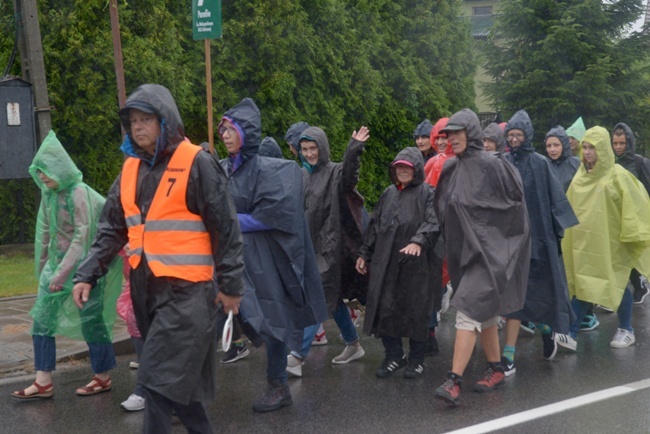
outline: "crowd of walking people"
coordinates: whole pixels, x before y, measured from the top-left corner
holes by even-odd
[[[619,326],[609,346],[627,349],[636,339],[632,325],[632,306],[647,296],[650,255],[650,160],[635,153],[635,135],[625,123],[618,123],[611,133],[599,125],[586,129],[581,117],[568,129],[556,125],[545,134],[546,156],[535,151],[533,122],[523,109],[506,122],[482,128],[477,114],[467,108],[434,123],[424,119],[414,130],[414,145],[398,151],[387,168],[390,182],[369,215],[356,185],[363,174],[360,160],[372,131],[365,125],[352,132],[342,162],[332,162],[326,128],[297,121],[283,137],[296,160],[284,159],[276,140],[262,137],[262,114],[253,100],[247,97],[224,113],[217,128],[228,155],[220,160],[187,138],[175,100],[165,87],[146,83],[135,90],[118,113],[126,135],[121,147],[126,159],[105,200],[81,181],[83,177],[52,132],[40,148],[29,171],[43,193],[35,241],[39,291],[32,313],[36,377],[32,385],[11,395],[19,400],[46,399],[54,395],[55,334],[87,341],[94,377],[75,392],[84,397],[111,390],[110,370],[115,367],[111,331],[117,308],[127,322],[138,356],[138,379],[133,394],[121,405],[128,411],[144,410],[145,433],[170,433],[174,413],[190,432],[213,432],[204,405],[215,396],[216,343],[228,313],[235,315],[234,341],[220,362],[233,363],[250,355],[247,345],[265,346],[267,387],[252,404],[253,411],[268,412],[293,404],[287,378],[301,375],[312,346],[328,342],[321,323],[333,318],[346,346],[330,363],[344,365],[365,357],[356,325],[360,314],[351,301],[364,310],[363,333],[381,339],[385,358],[374,374],[381,380],[401,370],[407,380],[424,376],[425,358],[439,352],[436,331],[440,313],[452,305],[456,313],[452,366],[433,395],[451,405],[459,403],[466,368],[479,337],[487,364],[484,376],[475,380],[472,389],[482,394],[501,387],[514,373],[517,338],[521,329],[540,331],[544,359],[553,360],[560,346],[576,352],[580,333],[598,327],[594,304],[618,313]],[[504,328],[504,340],[500,343],[498,329]],[[121,290],[122,273],[129,283]]]

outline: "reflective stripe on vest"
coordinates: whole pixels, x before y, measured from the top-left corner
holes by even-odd
[[[202,149],[185,140],[177,148],[167,166],[158,186],[146,219],[143,225],[141,212],[135,201],[140,159],[128,158],[124,163],[121,180],[121,200],[127,224],[131,254],[129,261],[131,267],[136,268],[140,263],[142,253],[146,255],[149,267],[156,277],[168,276],[196,282],[212,279],[214,267],[210,237],[200,216],[189,211],[186,204],[187,187],[192,164],[196,155]]]

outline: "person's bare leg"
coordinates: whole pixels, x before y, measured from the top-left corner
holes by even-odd
[[[481,343],[488,362],[500,362],[500,348],[498,334],[498,328],[496,324],[495,325],[481,331]],[[517,329],[519,327],[517,324]]]
[[[451,371],[459,376],[462,376],[464,371],[468,364],[474,349],[476,341],[476,331],[462,330],[457,330],[456,335],[453,358]],[[498,346],[498,339],[497,344]],[[497,352],[498,354],[498,347]]]
[[[48,371],[36,371],[36,377],[35,382],[41,386],[50,386],[52,383],[52,372]],[[30,396],[39,393],[39,391],[33,384],[24,389],[25,395]]]
[[[505,345],[515,347],[516,345],[521,323],[521,320],[507,318],[506,322],[505,333]]]

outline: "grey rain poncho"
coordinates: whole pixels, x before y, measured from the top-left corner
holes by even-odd
[[[482,133],[478,117],[470,109],[465,109],[451,116],[447,126],[452,124],[464,126],[467,133],[468,147],[462,155],[447,160],[437,186],[435,201],[436,214],[441,225],[446,246],[448,269],[454,291],[450,305],[476,321],[483,322],[502,314],[516,311],[523,308],[530,261],[530,229],[521,179],[516,169],[499,154],[488,153],[483,150]]]
[[[330,313],[334,312],[338,306],[338,300],[342,298],[364,300],[367,289],[367,278],[356,273],[355,264],[362,241],[363,225],[363,207],[364,199],[355,188],[359,179],[360,157],[364,149],[364,142],[351,138],[347,146],[342,163],[330,162],[330,146],[325,132],[320,127],[310,127],[303,131],[302,138],[308,137],[317,143],[319,151],[318,164],[309,170],[304,167],[303,174],[304,196],[304,210],[315,252],[325,295]]]
[[[524,188],[524,193],[530,224],[531,250],[530,270],[527,284],[526,299],[523,310],[516,312],[501,312],[513,318],[547,324],[555,331],[563,334],[567,333],[574,314],[569,302],[567,282],[560,250],[560,245],[565,230],[578,224],[578,220],[547,158],[535,152],[532,145],[533,129],[532,123],[528,115],[524,110],[519,110],[508,122],[506,132],[515,129],[522,130],[526,136],[522,144],[516,148],[512,148],[506,158],[513,163],[520,173]]]
[[[88,251],[97,230],[97,224],[105,199],[82,181],[82,175],[57,138],[51,130],[43,142],[29,169],[30,174],[41,190],[42,194],[35,234],[35,256],[36,274],[39,281],[37,301],[29,314],[35,319],[32,334],[44,336],[62,335],[67,337],[92,343],[112,343],[112,327],[116,317],[116,301],[121,291],[122,277],[122,259],[117,258],[109,264],[106,276],[99,280],[88,301],[81,310],[75,304],[71,295],[73,285],[72,279],[77,268]],[[38,176],[39,171],[59,184],[57,189],[48,188]],[[60,292],[50,292],[50,284],[64,285]]]
[[[303,210],[302,179],[301,168],[293,161],[258,156],[261,138],[261,113],[252,99],[246,98],[225,113],[223,117],[237,125],[243,134],[240,154],[222,159],[221,164],[229,174],[228,187],[240,219],[244,241],[244,282],[246,290],[241,306],[242,315],[260,334],[271,336],[283,342],[293,349],[300,348],[303,328],[327,320],[325,300],[314,253]],[[244,224],[252,219],[267,228],[251,230]]]
[[[573,156],[568,135],[562,126],[555,126],[545,135],[545,142],[550,137],[557,137],[560,141],[562,145],[562,155],[556,160],[549,159],[550,162],[554,170],[553,173],[560,182],[565,193],[567,191],[572,180],[580,165],[580,161],[578,157]]]
[[[373,212],[359,255],[368,262],[370,278],[364,325],[364,331],[367,335],[398,337],[407,337],[419,341],[426,341],[429,332],[428,325],[434,306],[435,294],[441,292],[441,259],[436,260],[434,249],[439,233],[439,227],[433,207],[435,189],[424,182],[424,163],[421,152],[416,147],[408,147],[399,152],[393,161],[404,160],[414,165],[414,180],[401,191],[396,184],[395,168],[391,164],[390,173],[393,184],[383,192]],[[409,255],[398,252],[410,243],[418,243],[421,247],[421,256]]]
[[[616,163],[622,166],[634,175],[638,179],[639,179],[646,189],[646,190],[650,195],[650,159],[644,157],[635,153],[635,140],[633,132],[627,124],[623,123],[618,123],[612,131],[616,131],[617,129],[621,129],[625,132],[626,142],[626,149],[624,154],[619,157],[615,155]]]

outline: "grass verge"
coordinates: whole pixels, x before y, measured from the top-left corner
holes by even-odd
[[[34,260],[33,255],[17,254],[0,255],[0,298],[23,295],[36,294],[38,282],[34,273]]]

